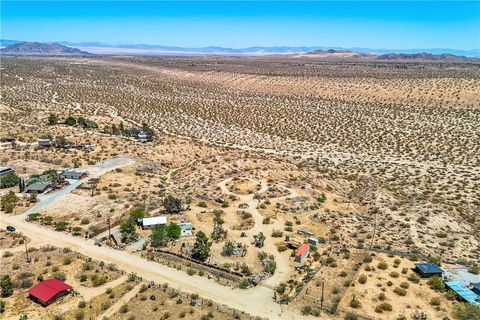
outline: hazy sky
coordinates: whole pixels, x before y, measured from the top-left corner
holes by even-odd
[[[190,47],[208,46],[212,45],[237,48],[251,46],[326,46],[387,48],[392,49],[429,48],[480,49],[480,1],[460,2],[429,1],[385,2],[342,1],[334,2],[264,2],[252,1],[248,2],[200,1],[189,2],[129,1],[49,1],[7,1],[1,0],[1,38],[31,41],[60,41],[83,42],[96,41],[113,44],[126,43],[140,43]]]

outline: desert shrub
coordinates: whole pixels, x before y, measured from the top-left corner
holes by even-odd
[[[359,276],[358,281],[359,283],[364,284],[367,282],[367,276],[363,274]]]
[[[460,303],[455,306],[454,313],[454,315],[456,320],[467,320],[476,319],[474,320],[480,319],[480,305],[476,305],[468,303]]]
[[[393,309],[392,305],[388,303],[384,302],[375,307],[375,312],[380,313],[384,312],[385,311],[392,311]]]
[[[433,297],[430,302],[431,305],[435,306],[439,306],[441,303],[441,302],[440,298],[436,297]]]
[[[408,277],[407,279],[412,282],[414,283],[418,283],[420,282],[420,278],[417,274],[413,273],[411,273]]]
[[[273,229],[271,236],[274,237],[281,237],[283,236],[283,232],[280,230],[275,229],[274,231]]]
[[[361,304],[359,300],[353,299],[350,302],[350,307],[356,309],[361,308]]]
[[[432,289],[436,291],[442,291],[445,287],[442,280],[439,276],[434,276],[429,279],[428,283],[431,289]]]
[[[377,266],[378,269],[385,270],[388,268],[388,264],[382,261],[383,262],[379,262]]]
[[[396,287],[394,290],[395,293],[400,296],[405,296],[407,295],[407,291],[406,290],[399,287]]]
[[[127,313],[129,309],[127,305],[125,304],[121,306],[120,311],[120,312],[125,314],[126,313]]]

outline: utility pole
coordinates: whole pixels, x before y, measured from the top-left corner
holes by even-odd
[[[324,295],[324,282],[322,279],[322,283],[321,296],[321,309],[323,309]]]
[[[27,242],[25,242],[26,259],[27,263],[30,263],[31,261],[29,255],[28,256],[28,251]]]
[[[107,219],[109,234],[109,241],[111,238],[111,228],[110,221],[110,217],[108,217]]]

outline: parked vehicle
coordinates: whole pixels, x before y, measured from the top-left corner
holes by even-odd
[[[10,225],[6,227],[6,230],[11,232],[15,232],[16,231],[15,227],[14,227]]]

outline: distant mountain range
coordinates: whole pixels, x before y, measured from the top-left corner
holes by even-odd
[[[365,60],[399,61],[432,62],[465,62],[480,63],[480,58],[463,56],[450,54],[433,54],[424,52],[407,54],[405,53],[389,53],[380,55],[367,53],[356,52],[348,50],[338,50],[331,49],[327,50],[317,50],[303,54],[297,54],[293,57],[302,58],[312,58],[335,59]]]
[[[364,48],[312,47],[308,46],[298,47],[283,46],[269,47],[227,48],[215,46],[196,48],[190,48],[170,46],[141,44],[127,44],[113,45],[96,42],[83,42],[79,43],[67,42],[61,42],[53,44],[43,44],[35,42],[23,42],[15,40],[0,39],[0,46],[10,46],[1,50],[3,53],[16,54],[37,54],[59,54],[76,55],[99,54],[130,55],[204,55],[208,54],[229,55],[291,55],[295,57],[359,59],[372,59],[388,61],[404,60],[409,61],[435,61],[468,62],[472,58],[480,58],[480,50],[431,49],[419,49],[397,50]],[[50,45],[55,47],[47,48],[41,46]],[[12,45],[21,45],[19,48]]]
[[[0,52],[3,54],[26,55],[77,55],[93,55],[90,53],[74,48],[69,47],[55,43],[24,42],[17,43],[11,44],[6,47],[1,49]]]

